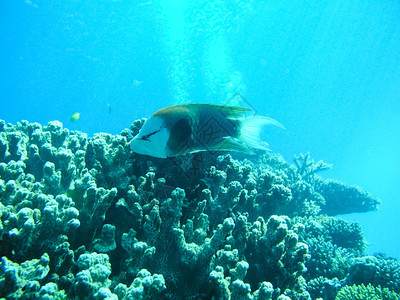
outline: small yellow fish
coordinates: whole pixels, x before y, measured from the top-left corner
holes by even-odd
[[[77,112],[75,113],[71,116],[70,121],[73,122],[77,121],[80,117],[80,113]]]
[[[164,108],[153,114],[145,123],[139,132],[132,140],[130,144],[132,151],[137,153],[160,158],[164,158],[202,151],[239,151],[251,154],[253,152],[250,148],[269,150],[260,143],[259,134],[262,126],[267,125],[273,125],[284,128],[281,124],[274,119],[258,115],[246,117],[244,115],[248,110],[240,107],[226,106],[211,104],[182,104]]]

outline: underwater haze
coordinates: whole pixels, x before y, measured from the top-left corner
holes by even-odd
[[[278,120],[286,129],[266,127],[261,138],[268,143],[272,153],[280,154],[291,165],[295,155],[308,153],[317,161],[321,160],[333,166],[317,175],[360,187],[381,201],[378,210],[360,213],[342,214],[337,218],[360,224],[367,244],[366,254],[382,253],[400,259],[400,2],[394,0],[314,1],[259,1],[109,0],[83,1],[2,0],[0,4],[0,119],[11,125],[26,119],[29,123],[37,122],[43,126],[54,120],[62,122],[64,128],[93,136],[97,133],[119,134],[137,119],[146,118],[163,107],[186,103],[208,103],[246,106],[255,113]]]

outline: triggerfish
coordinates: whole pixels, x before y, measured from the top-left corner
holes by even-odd
[[[245,117],[245,114],[250,110],[239,107],[210,104],[182,104],[164,108],[156,112],[148,118],[139,132],[132,140],[130,144],[132,151],[137,153],[160,158],[170,157],[203,151],[238,151],[253,154],[251,148],[267,150],[269,149],[260,143],[259,133],[263,125],[273,125],[284,128],[279,122],[271,118],[257,115]]]

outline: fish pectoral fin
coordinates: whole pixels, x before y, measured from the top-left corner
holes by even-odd
[[[220,142],[212,146],[208,147],[207,148],[208,151],[235,151],[242,152],[253,155],[255,154],[247,145],[240,141],[234,138],[230,137],[224,137]]]

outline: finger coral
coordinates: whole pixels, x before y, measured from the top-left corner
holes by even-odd
[[[314,163],[309,154],[297,156],[293,166],[279,156],[259,151],[257,156],[216,152],[204,152],[164,159],[145,156],[130,152],[129,141],[145,122],[139,119],[119,135],[99,134],[89,137],[85,133],[67,130],[60,122],[51,122],[45,126],[25,121],[12,125],[0,120],[0,253],[1,259],[0,296],[9,299],[38,297],[44,299],[291,299],[347,299],[348,295],[364,293],[366,289],[390,296],[400,292],[399,261],[380,254],[368,256],[361,226],[334,218],[338,214],[376,210],[380,201],[362,189],[320,177],[319,172],[331,167],[323,162]]]

